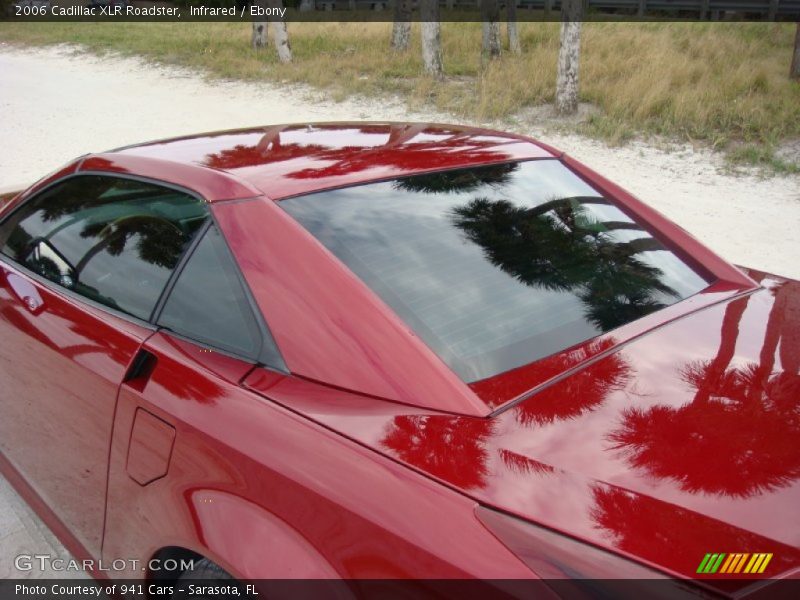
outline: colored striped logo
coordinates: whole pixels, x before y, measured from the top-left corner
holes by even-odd
[[[773,553],[707,553],[701,562],[696,572],[702,574],[762,574],[773,557]]]

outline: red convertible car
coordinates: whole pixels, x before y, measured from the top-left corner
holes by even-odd
[[[100,577],[138,581],[168,593],[183,579],[332,581],[415,580],[418,592],[445,580],[544,581],[549,589],[615,597],[614,584],[658,580],[669,597],[750,597],[796,575],[800,566],[800,282],[730,265],[661,215],[573,158],[529,138],[474,128],[431,124],[339,123],[265,127],[164,140],[81,157],[5,203],[0,216],[0,451],[2,471],[72,552]],[[165,561],[189,567],[160,570]]]

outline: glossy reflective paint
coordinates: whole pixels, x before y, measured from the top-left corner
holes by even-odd
[[[274,197],[445,167],[524,158],[553,160],[558,152],[519,137],[447,126],[379,124],[335,124],[212,134],[158,143],[76,161],[31,189],[84,168],[145,176],[195,190],[216,204],[213,210],[294,374],[275,373],[162,333],[156,333],[62,295],[10,266],[0,272],[0,368],[4,369],[0,400],[0,468],[78,558],[147,560],[166,547],[182,547],[204,555],[240,578],[390,577],[519,579],[535,575],[474,516],[480,502],[673,574],[691,577],[705,552],[774,552],[766,577],[799,566],[800,459],[798,455],[800,284],[759,273],[743,274],[637,200],[568,157],[562,160],[626,209],[644,218],[664,242],[710,276],[711,286],[702,293],[569,351],[468,389],[368,290],[261,191]],[[158,469],[132,477],[127,465],[135,415],[142,408],[164,423],[136,443],[161,450]],[[149,375],[121,384],[130,359],[140,346],[157,357]],[[176,432],[169,460],[163,434],[171,427]],[[152,574],[134,568],[118,575],[142,579]]]
[[[484,503],[682,576],[692,577],[702,557],[712,549],[776,553],[767,575],[774,576],[800,565],[800,529],[789,524],[800,522],[800,344],[800,283],[753,272],[765,289],[706,308],[662,327],[542,390],[491,419],[419,414],[388,405],[379,406],[335,391],[309,388],[307,383],[289,377],[263,391],[271,398],[443,482]],[[247,382],[257,390],[262,384],[256,371]],[[596,352],[609,342],[598,341]]]
[[[144,344],[157,358],[157,366],[143,388],[122,384],[111,457],[107,528],[103,556],[106,561],[136,557],[146,560],[164,546],[177,545],[203,553],[240,578],[381,578],[402,577],[439,578],[463,577],[478,573],[495,578],[522,578],[529,572],[474,517],[474,502],[236,385],[252,366],[159,333]],[[142,487],[125,470],[129,433],[138,406],[176,427],[176,439],[168,475]],[[138,578],[143,574],[133,570],[120,575]]]
[[[100,155],[84,157],[63,171],[104,171],[138,175],[193,189],[217,206],[215,214],[277,339],[291,372],[346,389],[412,405],[471,415],[485,414],[543,381],[524,368],[466,387],[396,315],[342,265],[291,220],[281,215],[262,198],[228,205],[220,200],[253,198],[263,192],[272,199],[333,187],[436,170],[523,159],[551,159],[560,153],[528,138],[485,130],[445,125],[381,123],[294,125],[216,133],[155,142]],[[658,234],[661,242],[673,249],[713,283],[713,290],[734,294],[753,287],[754,283],[656,212],[567,156],[563,161],[619,206]],[[615,331],[618,344],[644,332],[644,325],[656,326],[673,312],[661,311]]]
[[[553,158],[551,149],[523,137],[480,129],[448,125],[396,123],[333,123],[329,124],[284,125],[217,133],[151,143],[120,150],[119,155],[173,161],[226,172],[251,184],[273,199],[380,179],[387,179],[420,172],[519,159]]]
[[[483,415],[557,374],[534,367],[516,370],[474,384],[471,390],[371,291],[303,229],[265,198],[233,204],[216,203],[214,211],[292,373],[343,388],[398,402],[464,414]],[[276,127],[268,132],[247,130],[139,146],[129,150],[154,158],[175,152],[177,159],[188,163],[203,162],[213,141],[231,150],[214,165],[242,177],[241,169],[250,169],[248,177],[272,199],[337,185],[353,184],[387,176],[394,177],[427,171],[430,163],[412,157],[410,146],[447,145],[446,163],[433,163],[437,169],[468,165],[473,161],[511,160],[524,157],[516,151],[520,138],[486,132],[420,125],[338,125]],[[706,293],[615,330],[615,343],[623,343],[662,323],[706,303],[719,300],[718,294],[734,295],[755,287],[755,282],[721,260],[677,226],[600,177],[602,191],[620,207],[645,224],[712,283]],[[320,153],[336,159],[338,183],[328,178],[327,171],[312,168]],[[390,172],[375,171],[375,153],[394,157],[395,165],[404,164],[406,168]],[[527,158],[545,159],[553,155],[529,141]],[[569,166],[594,185],[594,174],[570,160]],[[474,146],[491,147],[492,156],[475,156]],[[280,154],[284,141],[293,140],[288,158]],[[285,183],[298,177],[304,182],[302,190]],[[682,247],[690,246],[694,252],[688,256]],[[259,135],[266,138],[260,145],[254,141]],[[262,184],[252,178],[263,173]]]
[[[44,502],[54,511],[83,547],[94,555],[99,554],[103,530],[107,460],[118,384],[140,343],[151,331],[54,293],[26,274],[0,262],[0,379],[3,385],[0,400],[0,451],[33,487]]]
[[[126,471],[131,478],[141,485],[147,485],[166,475],[169,469],[175,436],[175,430],[172,426],[158,418],[146,410],[139,408],[136,413],[130,436],[129,448],[126,465]]]
[[[183,187],[193,191],[208,201],[231,200],[258,196],[260,192],[255,188],[233,177],[200,166],[165,160],[159,160],[135,155],[115,154],[102,154],[86,157],[76,172],[105,172],[139,176]]]
[[[485,415],[489,408],[378,298],[303,228],[272,201],[260,199],[246,202],[215,204],[212,209],[228,241],[290,371],[300,376],[381,398],[412,405],[465,414]]]
[[[751,288],[731,289],[730,282],[718,281],[698,294],[587,341],[538,361],[481,381],[471,383],[470,388],[495,411],[535,394],[539,388],[580,369],[605,355],[616,352],[619,347],[671,321],[713,305],[749,293]]]

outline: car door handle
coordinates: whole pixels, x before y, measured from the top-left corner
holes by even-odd
[[[152,353],[140,347],[131,363],[123,379],[123,383],[129,383],[136,380],[141,380],[143,384],[148,380],[154,369],[157,363],[157,357]]]
[[[38,314],[43,309],[44,305],[43,300],[35,286],[30,282],[12,272],[7,275],[7,281],[14,292],[29,311],[34,314]]]

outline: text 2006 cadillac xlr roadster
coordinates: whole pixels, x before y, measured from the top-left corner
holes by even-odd
[[[167,583],[212,572],[218,580],[418,580],[418,589],[442,580],[590,582],[598,594],[617,580],[653,580],[680,597],[749,596],[798,571],[800,552],[800,282],[729,265],[675,225],[607,179],[551,147],[520,136],[460,126],[392,123],[339,123],[264,127],[159,141],[81,157],[9,200],[0,213],[0,447],[3,472],[78,558],[138,565],[96,575]],[[193,566],[167,574],[146,566],[169,557]]]

